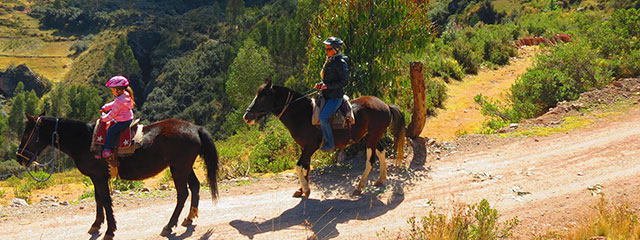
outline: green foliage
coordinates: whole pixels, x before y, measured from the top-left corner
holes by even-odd
[[[417,1],[401,0],[381,1],[359,0],[349,1],[339,0],[331,0],[322,4],[320,11],[313,20],[310,28],[311,34],[307,44],[309,63],[305,71],[307,84],[318,82],[318,73],[325,60],[325,53],[321,41],[331,36],[336,36],[345,41],[345,53],[349,58],[350,83],[346,88],[347,93],[352,93],[357,96],[362,95],[388,96],[394,99],[397,84],[396,80],[404,66],[401,59],[404,54],[421,50],[428,44],[434,35],[432,25],[426,14],[428,6]]]
[[[88,49],[92,42],[94,38],[94,35],[90,34],[87,35],[82,37],[81,39],[77,40],[71,45],[69,50],[74,51],[73,56],[77,56]]]
[[[250,161],[254,164],[252,172],[278,172],[293,168],[295,165],[300,152],[298,146],[295,142],[286,128],[278,121],[270,121],[265,128],[264,135],[259,139],[257,139],[257,144],[249,156]]]
[[[40,114],[36,111],[39,110],[39,106],[40,100],[33,89],[26,94],[24,112],[29,114],[31,115],[35,115]]]
[[[527,118],[537,116],[545,112],[549,108],[554,106],[558,102],[567,100],[574,100],[578,98],[579,94],[592,89],[601,87],[609,83],[613,72],[605,66],[600,66],[596,60],[598,56],[596,51],[585,44],[580,42],[575,43],[552,49],[551,53],[546,55],[541,55],[537,58],[533,68],[522,75],[511,88],[509,99],[513,104],[514,111],[518,112],[525,113],[522,117]]]
[[[6,191],[4,189],[0,188],[0,198],[3,198],[5,195]]]
[[[21,134],[24,130],[24,123],[23,123],[25,108],[25,98],[24,94],[20,93],[15,96],[12,102],[11,109],[7,120],[7,124],[10,129],[17,135]],[[18,86],[20,86],[21,81]]]
[[[94,198],[95,196],[95,190],[93,189],[89,190],[85,190],[78,198],[78,200],[81,200],[89,198]]]
[[[91,87],[86,86],[82,85],[73,85],[68,88],[66,95],[68,96],[69,106],[68,110],[67,117],[73,119],[87,122],[92,121],[98,118],[99,110],[101,105],[103,101],[100,96],[99,91]]]
[[[132,190],[134,191],[139,190],[143,188],[143,181],[135,181],[125,180],[118,178],[114,178],[111,182],[113,191],[114,190],[125,191]]]
[[[134,56],[133,51],[127,41],[127,34],[122,34],[119,38],[119,40],[116,44],[113,55],[107,56],[105,64],[103,68],[104,74],[102,75],[109,79],[113,76],[120,75],[124,76],[129,80],[131,89],[132,87],[135,97],[139,98],[144,89],[144,84],[142,80],[141,70],[138,62]]]
[[[513,228],[518,224],[519,220],[515,218],[506,221],[503,227],[499,227],[497,222],[498,216],[497,210],[491,208],[487,200],[483,199],[480,203],[456,208],[450,217],[446,214],[438,214],[430,211],[429,216],[419,218],[413,217],[409,218],[408,222],[411,226],[409,233],[408,239],[417,240],[436,239],[451,240],[455,239],[486,240],[508,238],[512,235]]]
[[[280,172],[294,167],[300,154],[299,148],[288,131],[280,121],[275,120],[273,121],[268,121],[262,129],[257,129],[257,127],[253,127],[239,131],[237,134],[230,137],[223,141],[216,142],[220,157],[222,168],[222,178],[232,178],[242,176],[246,176],[252,173]],[[317,164],[321,165],[328,160],[323,157]]]
[[[44,189],[50,186],[54,183],[56,177],[52,176],[46,181],[42,181],[44,182],[34,180],[33,178],[27,178],[27,184],[33,185],[34,190],[35,189]],[[32,172],[33,177],[37,178],[38,179],[44,179],[48,178],[50,174],[48,172],[40,171],[34,171],[36,172]]]
[[[270,78],[274,73],[272,61],[266,48],[258,46],[253,39],[249,38],[244,41],[242,48],[238,52],[237,56],[229,68],[229,77],[226,83],[226,93],[231,103],[238,109],[243,109],[248,105],[255,94],[256,87],[263,83],[265,78]]]
[[[443,83],[433,79],[427,78],[425,80],[425,87],[426,91],[425,98],[426,106],[428,115],[434,115],[436,108],[442,108],[445,101],[447,97],[446,91],[447,93],[447,86]]]
[[[228,68],[232,58],[232,53],[229,45],[223,44],[211,40],[183,57],[170,60],[163,69],[163,74],[156,80],[155,87],[148,97],[142,109],[144,115],[150,122],[168,118],[178,118],[194,122],[196,124],[206,126],[209,131],[216,135],[226,116],[226,113],[230,107],[225,97],[224,84],[226,77],[223,72]]]
[[[13,159],[8,159],[4,161],[0,161],[0,176],[7,174],[14,174],[19,172],[23,170],[23,167],[17,163],[18,162],[13,160]],[[15,152],[15,148],[10,150],[14,150]],[[4,150],[6,149],[1,149]]]

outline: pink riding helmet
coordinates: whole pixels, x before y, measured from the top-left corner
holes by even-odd
[[[119,76],[115,76],[108,80],[108,81],[105,86],[108,87],[125,87],[129,85],[129,81],[124,76],[118,75]]]

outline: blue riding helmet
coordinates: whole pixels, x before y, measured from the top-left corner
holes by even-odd
[[[340,39],[336,37],[330,37],[322,42],[326,45],[330,45],[334,48],[338,50],[341,50],[343,47],[343,41]]]

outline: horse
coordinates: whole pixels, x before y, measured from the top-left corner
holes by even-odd
[[[323,137],[320,127],[312,125],[313,106],[311,99],[304,95],[282,86],[273,86],[270,79],[266,79],[264,83],[258,87],[256,95],[243,116],[244,122],[250,125],[270,113],[275,115],[286,127],[295,141],[302,148],[302,153],[296,164],[296,170],[301,187],[293,193],[293,197],[309,197],[310,193],[309,183],[310,163],[311,157],[320,147]],[[380,140],[392,122],[392,131],[395,139],[394,144],[397,151],[397,157],[403,157],[403,147],[406,133],[404,115],[396,106],[386,104],[381,100],[373,96],[363,96],[351,101],[353,108],[355,119],[354,125],[346,129],[334,129],[333,132],[336,149],[342,149],[360,141],[366,137],[366,166],[359,183],[353,193],[355,195],[360,195],[366,184],[367,178],[374,162],[372,152],[375,152],[380,162],[380,176],[374,185],[379,186],[383,185],[386,179],[387,169],[384,151],[380,144]]]
[[[191,194],[191,206],[188,217],[184,219],[182,226],[190,226],[198,213],[199,192],[200,184],[192,168],[197,156],[202,156],[205,163],[213,201],[218,197],[217,181],[218,161],[218,154],[211,136],[206,129],[183,120],[173,119],[166,119],[143,127],[143,145],[130,156],[119,157],[119,174],[122,179],[131,180],[142,180],[156,175],[169,166],[177,193],[177,203],[169,222],[162,230],[161,235],[170,235],[173,227],[177,225],[178,218],[183,208],[188,195],[187,184]],[[98,234],[105,217],[105,212],[108,226],[103,239],[113,239],[116,229],[116,221],[113,215],[112,204],[108,182],[110,178],[109,169],[106,160],[96,159],[90,150],[91,140],[95,123],[87,123],[70,119],[25,114],[26,118],[26,125],[17,154],[16,160],[22,165],[28,167],[37,162],[38,155],[46,148],[50,146],[57,148],[72,158],[79,171],[90,178],[94,185],[96,206],[96,218],[89,230],[89,234]]]

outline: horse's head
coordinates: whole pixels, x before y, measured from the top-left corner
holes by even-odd
[[[33,116],[26,114],[25,128],[21,138],[21,143],[17,150],[16,155],[16,161],[22,165],[26,167],[32,163],[37,160],[38,155],[48,146],[45,142],[46,137],[41,137],[41,128],[48,128],[42,126],[42,120],[41,116]]]
[[[276,104],[277,94],[272,85],[271,80],[267,78],[264,83],[258,87],[256,95],[251,103],[248,107],[243,117],[244,121],[249,125],[254,124],[256,120],[258,120],[271,112],[276,108]]]

